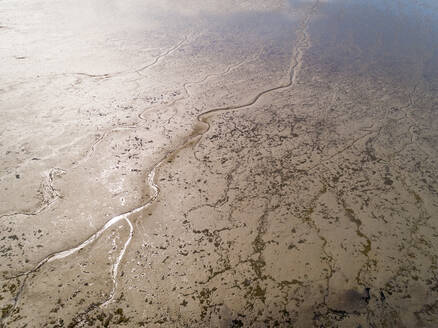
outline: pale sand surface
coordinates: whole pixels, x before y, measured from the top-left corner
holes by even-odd
[[[438,327],[438,7],[433,1],[232,1],[117,1],[31,1],[4,0],[0,2],[0,302],[2,327]]]

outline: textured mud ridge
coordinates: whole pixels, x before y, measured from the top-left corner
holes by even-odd
[[[126,15],[128,34],[110,24],[116,11],[107,6],[98,12],[99,29],[72,38],[66,29],[53,32],[45,25],[33,20],[35,30],[42,29],[54,40],[64,33],[76,66],[75,47],[84,48],[79,40],[88,40],[89,52],[105,55],[101,63],[89,66],[94,60],[83,56],[77,73],[65,73],[68,60],[50,58],[58,71],[43,77],[31,77],[32,70],[6,75],[1,92],[6,105],[2,114],[10,122],[2,134],[2,194],[9,196],[1,201],[1,324],[6,327],[139,327],[269,326],[320,327],[435,327],[438,319],[436,278],[437,148],[437,42],[436,9],[426,2],[388,1],[384,3],[294,2],[209,3],[194,10],[189,0],[184,7],[150,3],[118,8]],[[9,13],[0,33],[22,33],[24,48],[36,46],[28,61],[38,58],[38,38],[29,43],[26,37],[35,37]],[[48,126],[33,128],[40,141],[26,134],[32,123],[10,113],[30,114]],[[64,8],[47,6],[45,15],[55,15]],[[23,2],[21,16],[35,9]],[[96,13],[84,10],[84,20]],[[57,91],[65,95],[61,101],[56,98]],[[129,64],[119,66],[119,57]],[[35,69],[44,71],[35,60]]]

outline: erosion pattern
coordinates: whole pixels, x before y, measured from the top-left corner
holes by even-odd
[[[2,159],[0,231],[2,327],[187,327],[313,327],[436,327],[438,323],[437,221],[438,89],[436,10],[426,3],[385,2],[384,9],[373,3],[313,2],[227,3],[201,8],[218,26],[209,30],[195,13],[184,12],[195,24],[182,27],[139,26],[150,31],[143,41],[112,28],[91,49],[120,48],[131,62],[120,68],[116,50],[106,53],[101,67],[86,67],[88,73],[68,71],[63,61],[55,72],[7,78],[0,88],[4,102],[1,142]],[[5,38],[28,33],[10,14],[0,29]],[[262,21],[273,29],[248,33]],[[8,56],[3,62],[28,60],[25,55]],[[66,46],[78,39],[65,31]],[[24,1],[24,14],[36,9]],[[222,27],[232,25],[234,14],[238,23],[236,29]],[[58,8],[50,7],[48,15],[58,15]],[[56,41],[62,30],[52,34]],[[212,13],[229,18],[212,18]],[[146,40],[152,47],[144,50]]]

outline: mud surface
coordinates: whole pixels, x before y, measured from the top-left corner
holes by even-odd
[[[0,173],[0,297],[1,327],[436,327],[438,323],[438,6],[432,1],[294,1],[90,1],[0,1]]]

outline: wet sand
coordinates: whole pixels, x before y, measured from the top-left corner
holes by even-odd
[[[435,327],[438,323],[437,283],[438,143],[438,9],[433,2],[385,1],[319,1],[185,2],[69,2],[54,4],[44,0],[37,3],[9,1],[0,3],[2,44],[0,89],[1,105],[0,250],[2,326],[7,327],[275,327]]]

